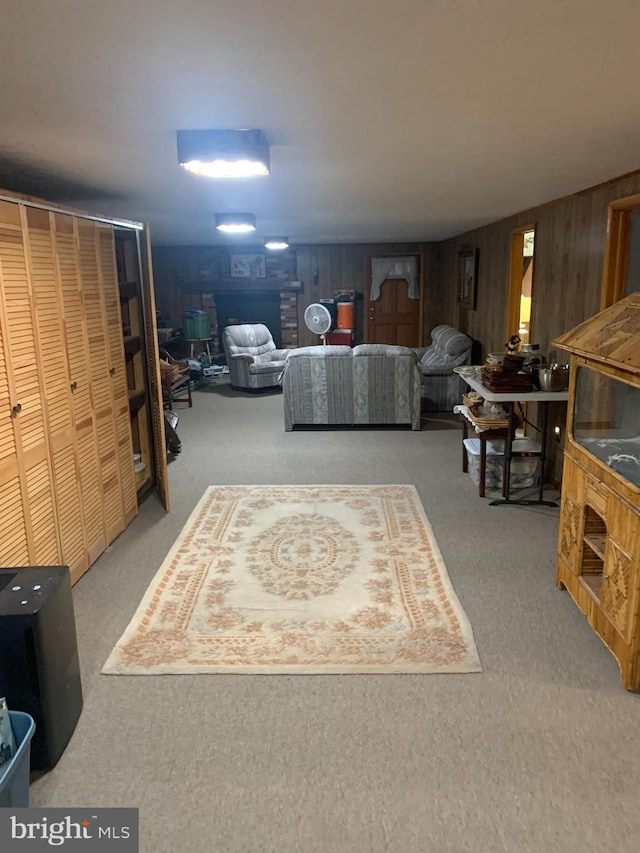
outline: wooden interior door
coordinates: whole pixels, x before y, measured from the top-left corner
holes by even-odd
[[[14,460],[17,466],[21,497],[15,507],[21,507],[22,529],[17,538],[26,537],[28,560],[17,564],[56,565],[60,560],[60,548],[54,508],[54,493],[48,443],[45,402],[41,369],[36,344],[36,323],[25,241],[26,229],[21,206],[2,201],[0,212],[0,292],[3,316],[4,356],[10,412],[13,422],[15,457],[5,460],[5,486],[17,497],[16,481],[12,474]],[[20,551],[20,543],[10,535],[11,549]],[[6,529],[7,519],[2,517],[2,530]],[[10,457],[14,452],[10,445]],[[14,516],[16,524],[21,520]]]
[[[26,208],[23,214],[28,235],[28,257],[35,312],[35,324],[38,358],[45,390],[45,406],[55,499],[55,513],[60,540],[61,561],[70,568],[72,581],[76,579],[89,567],[86,544],[75,427],[73,421],[72,393],[70,383],[65,336],[64,307],[56,259],[53,214],[36,208]]]
[[[90,356],[80,270],[77,222],[72,215],[55,214],[53,223],[58,272],[62,296],[65,324],[64,342],[68,360],[71,397],[71,407],[77,451],[79,484],[81,495],[81,515],[83,521],[88,568],[107,547],[103,513],[97,438],[91,390]],[[77,580],[78,574],[71,579]]]
[[[403,279],[387,279],[381,284],[379,300],[371,301],[367,293],[366,313],[367,321],[367,342],[371,344],[376,343],[397,345],[409,347],[419,347],[421,343],[421,313],[422,299],[408,299],[408,282]]]
[[[2,519],[2,535],[0,539],[0,565],[7,567],[29,565],[29,552],[26,529],[26,510],[24,505],[18,463],[18,457],[14,425],[15,417],[12,412],[13,401],[9,381],[8,355],[4,353],[7,345],[6,319],[2,301],[0,298],[0,519]],[[4,220],[2,203],[0,203],[0,242],[5,230],[1,224]],[[0,258],[0,295],[2,292],[2,263]]]
[[[82,219],[78,224],[80,269],[89,347],[91,390],[99,456],[99,469],[107,544],[114,540],[124,528],[124,514],[120,484],[119,463],[114,413],[114,406],[108,347],[108,336],[101,270],[99,263],[99,250],[95,222]]]

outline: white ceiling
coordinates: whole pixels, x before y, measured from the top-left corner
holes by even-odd
[[[153,241],[165,243],[214,243],[213,213],[249,210],[258,217],[257,237],[285,234],[295,243],[438,240],[640,168],[640,88],[638,81],[639,0],[320,0],[11,0],[3,4],[0,28],[0,185],[114,216],[150,222]],[[188,175],[177,165],[176,129],[260,127],[271,144],[271,177],[222,182]]]

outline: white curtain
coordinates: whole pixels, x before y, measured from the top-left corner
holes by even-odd
[[[381,284],[387,279],[405,279],[408,283],[408,298],[413,299],[419,299],[419,287],[417,277],[417,259],[413,257],[388,257],[384,258],[373,258],[371,262],[372,278],[370,299],[374,301],[379,298]]]

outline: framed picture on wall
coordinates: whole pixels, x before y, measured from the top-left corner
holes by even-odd
[[[230,277],[238,279],[257,279],[266,277],[266,271],[265,256],[261,254],[232,254],[230,257]]]
[[[475,310],[476,306],[477,273],[478,257],[478,251],[474,248],[460,250],[458,254],[458,279],[457,302],[460,306]]]

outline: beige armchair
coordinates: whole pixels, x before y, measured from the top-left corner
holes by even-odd
[[[277,349],[269,329],[263,324],[238,324],[225,327],[223,334],[223,344],[229,370],[230,382],[233,388],[256,390],[279,386],[279,379],[289,350]]]

